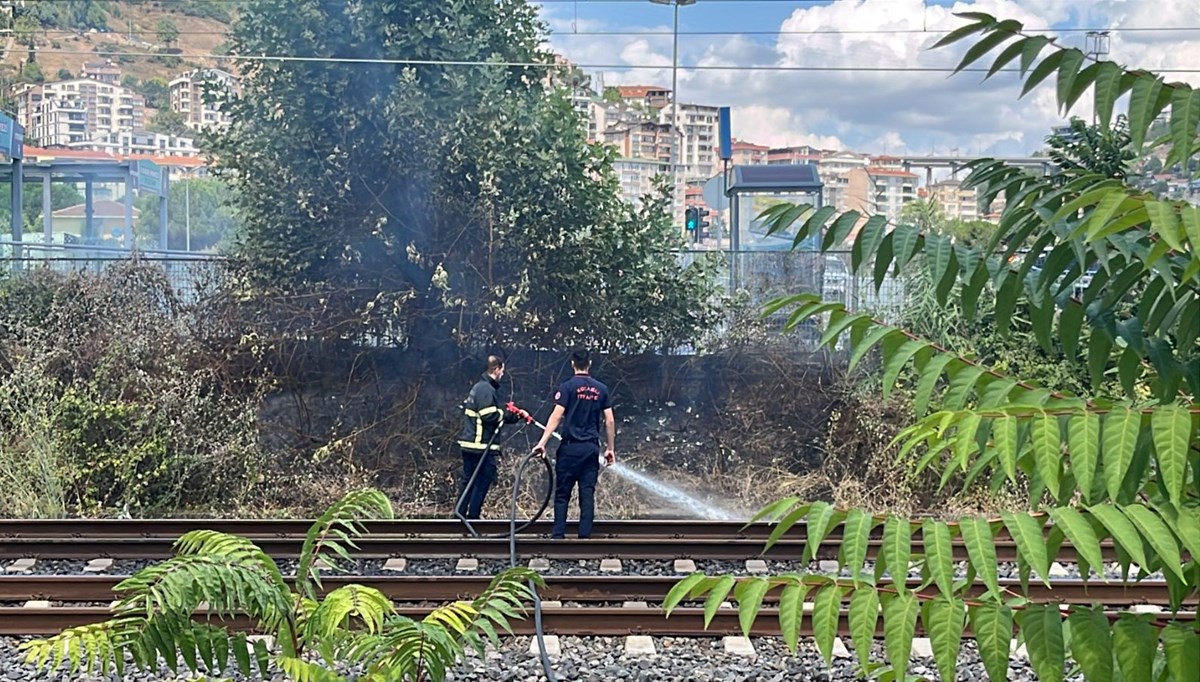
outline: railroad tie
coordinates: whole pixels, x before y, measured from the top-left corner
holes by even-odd
[[[89,561],[83,569],[83,573],[100,573],[109,571],[112,567],[114,562],[113,558],[97,558]]]
[[[723,638],[723,646],[726,653],[737,656],[747,657],[753,659],[758,656],[749,638],[740,636],[727,636]]]
[[[550,568],[550,563],[548,559],[543,557],[536,557],[531,559],[528,564],[529,569],[536,571],[548,571]]]
[[[676,559],[674,562],[674,571],[678,574],[690,574],[696,572],[697,568],[693,559]]]
[[[652,656],[657,654],[652,636],[638,635],[631,635],[626,637],[624,650],[626,655],[635,656]]]
[[[761,559],[748,559],[745,563],[746,572],[753,574],[764,574],[768,572],[768,569],[766,561]]]
[[[601,560],[599,571],[609,573],[620,573],[622,570],[622,564],[620,559],[610,558]]]
[[[403,557],[391,557],[386,561],[381,570],[388,572],[404,572],[407,567],[407,559]]]
[[[473,572],[477,571],[479,566],[478,559],[471,557],[463,557],[458,560],[455,569],[458,572]]]
[[[5,574],[21,574],[31,572],[36,563],[36,558],[19,558],[5,568]]]
[[[546,656],[556,657],[561,655],[561,644],[558,635],[544,635],[543,638]],[[530,638],[529,654],[539,655],[543,652],[539,645],[538,638],[535,636]]]

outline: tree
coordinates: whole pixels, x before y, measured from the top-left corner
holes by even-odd
[[[177,40],[179,36],[179,30],[174,22],[167,18],[161,18],[156,25],[156,34],[159,40],[165,44],[169,50]]]
[[[188,127],[186,119],[182,114],[169,108],[162,108],[157,111],[146,127],[147,131],[179,136],[188,136],[194,134],[193,130]]]
[[[145,98],[148,107],[160,110],[165,110],[170,108],[170,91],[167,82],[161,78],[149,78],[131,87],[141,93]]]
[[[43,214],[42,210],[43,190],[40,182],[26,182],[23,187],[22,202],[25,229],[29,232],[40,232]],[[51,184],[51,210],[53,211],[83,203],[83,196],[73,185],[62,182],[56,182]],[[11,192],[0,192],[0,223],[7,225],[12,211]]]
[[[965,184],[977,188],[986,202],[1004,194],[1007,206],[989,243],[978,249],[906,224],[891,230],[882,216],[869,217],[854,241],[854,269],[881,281],[890,268],[901,272],[919,257],[931,271],[939,305],[960,305],[967,320],[988,316],[999,331],[1012,327],[1014,307],[1025,306],[1036,344],[1088,367],[1092,388],[1117,378],[1124,400],[1049,390],[944,350],[918,336],[807,294],[782,298],[769,305],[769,311],[790,311],[789,328],[821,314],[829,317],[822,341],[831,348],[849,331],[852,368],[872,351],[880,353],[884,392],[893,390],[907,369],[915,379],[914,422],[895,439],[899,460],[941,473],[943,484],[1027,490],[1030,511],[1007,512],[1001,518],[913,519],[787,498],[764,509],[757,517],[780,521],[768,544],[803,521],[807,528],[807,559],[827,535],[841,527],[840,565],[852,578],[812,575],[741,579],[693,574],[676,585],[665,605],[669,611],[686,599],[706,597],[714,607],[731,592],[738,601],[744,628],[753,624],[766,593],[781,588],[779,616],[784,639],[794,649],[805,602],[812,603],[812,629],[828,663],[843,603],[849,601],[849,627],[863,671],[902,680],[918,618],[930,635],[941,679],[953,679],[962,633],[969,622],[990,680],[1006,680],[1014,626],[1025,643],[1035,672],[1041,680],[1062,680],[1068,650],[1086,680],[1192,680],[1200,660],[1200,636],[1193,621],[1177,617],[1184,600],[1200,588],[1200,403],[1200,206],[1158,199],[1114,179],[1114,165],[1073,168],[1065,182],[986,159],[971,163]],[[1025,35],[1021,23],[969,12],[971,23],[946,35],[937,48],[974,35],[982,36],[961,61],[960,70],[1003,46],[990,71],[993,75],[1019,56],[1026,90],[1054,76],[1060,106],[1069,109],[1091,86],[1100,126],[1106,128],[1119,101],[1127,92],[1129,146],[1165,150],[1167,166],[1200,153],[1200,90],[1105,61],[1095,61],[1042,35]],[[1043,581],[1063,542],[1075,549],[1083,576],[1103,565],[1102,543],[1113,543],[1125,576],[1133,569],[1139,579],[1161,570],[1169,587],[1171,611],[1155,616],[1104,613],[1103,605],[1075,606],[1064,614],[1057,603],[999,590],[995,543],[1002,532],[1014,540],[1024,586],[1033,571]],[[762,215],[773,231],[794,229],[798,240],[828,227],[824,248],[838,244],[864,216],[786,204]],[[900,663],[893,671],[871,661],[870,647],[881,612],[888,660]],[[958,535],[968,552],[967,581],[956,578],[951,543]],[[869,536],[882,527],[882,545],[872,573],[864,573]],[[1170,106],[1167,138],[1147,138],[1152,122]],[[921,589],[907,586],[911,560],[920,565]],[[985,592],[969,598],[965,589],[979,579]],[[985,289],[995,306],[979,308]],[[1098,268],[1083,285],[1083,272]]]
[[[24,63],[21,67],[20,73],[18,77],[18,81],[24,83],[41,83],[45,81],[44,73],[39,63],[31,60]]]
[[[363,520],[393,518],[391,504],[379,490],[350,492],[318,518],[309,529],[298,564],[294,590],[289,587],[275,561],[248,539],[205,529],[189,532],[176,541],[176,557],[140,570],[114,588],[125,595],[114,607],[113,620],[66,630],[51,638],[26,642],[20,646],[39,667],[60,668],[65,661],[71,673],[107,674],[111,670],[123,675],[128,654],[139,669],[156,671],[161,659],[175,670],[179,654],[188,670],[212,675],[234,668],[247,677],[256,669],[263,679],[270,679],[276,670],[296,681],[344,682],[348,679],[335,671],[335,664],[362,665],[361,680],[440,680],[469,645],[483,654],[484,637],[496,638],[495,628],[504,628],[531,593],[525,581],[542,582],[529,569],[515,568],[499,574],[479,598],[440,607],[419,622],[397,613],[392,600],[376,589],[353,583],[321,595],[321,565],[337,566],[364,531]],[[278,650],[270,651],[262,641],[251,642],[245,632],[231,633],[223,620],[248,614],[257,631],[272,634]],[[207,619],[192,619],[205,604]]]
[[[175,250],[184,250],[190,241],[191,250],[208,250],[235,234],[238,224],[231,189],[222,181],[213,177],[172,181],[169,186],[168,209],[168,248]],[[137,197],[136,204],[140,212],[135,230],[140,244],[157,244],[159,236],[159,202],[157,194]]]
[[[1099,174],[1109,178],[1122,179],[1126,177],[1131,166],[1137,156],[1130,146],[1131,139],[1126,117],[1122,115],[1117,117],[1113,125],[1088,124],[1078,117],[1071,117],[1069,128],[1065,131],[1054,133],[1046,139],[1049,155],[1065,175],[1072,176],[1081,173]]]
[[[553,60],[539,48],[543,35],[534,8],[523,3],[449,3],[427,0],[399,3],[256,0],[241,13],[229,39],[237,54],[283,53],[350,54],[382,63],[245,63],[242,96],[230,104],[233,126],[206,140],[236,189],[245,228],[234,252],[246,263],[245,280],[252,291],[291,294],[315,291],[324,331],[306,330],[305,335],[345,335],[348,322],[358,332],[410,347],[435,368],[455,360],[461,346],[477,343],[528,344],[555,347],[577,342],[634,352],[686,343],[714,321],[715,284],[708,260],[681,269],[673,250],[683,244],[664,211],[652,214],[620,202],[610,151],[588,144],[582,124],[567,99],[542,84]],[[430,60],[432,64],[392,64],[388,60]],[[490,61],[538,66],[486,65]]]
[[[57,73],[57,79],[61,81],[65,80],[69,80],[73,78],[73,74],[69,69],[65,68],[60,68]]]

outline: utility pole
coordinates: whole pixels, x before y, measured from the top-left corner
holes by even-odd
[[[677,88],[678,53],[678,39],[679,7],[695,4],[696,0],[649,0],[655,4],[673,6],[673,40],[672,63],[672,83],[670,99],[672,110],[671,126],[673,130],[672,137],[672,152],[671,159],[672,173],[675,177],[675,187],[677,191],[681,183],[679,175],[680,156],[679,149],[683,141],[683,135],[678,124],[678,112],[679,100]]]
[[[1085,55],[1098,61],[1104,59],[1109,53],[1110,31],[1088,31],[1085,35]],[[1093,125],[1098,124],[1098,113],[1094,109],[1093,114]]]

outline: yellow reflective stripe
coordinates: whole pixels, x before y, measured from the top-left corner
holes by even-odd
[[[481,445],[483,444],[483,422],[481,418],[477,417],[476,420],[476,428],[475,441]]]
[[[490,406],[481,410],[476,414],[479,416],[484,416],[491,413],[500,411],[500,408],[494,406]]]
[[[476,411],[468,409],[465,409],[464,412],[466,416],[471,417],[476,417],[480,416],[480,413]]]
[[[483,449],[500,450],[500,444],[493,443],[490,447],[486,448],[484,443],[459,440],[458,443],[460,447],[479,450]]]

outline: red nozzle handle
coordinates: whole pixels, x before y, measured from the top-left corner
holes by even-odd
[[[527,423],[532,423],[533,419],[531,415],[525,410],[517,406],[513,401],[509,401],[506,405],[506,409],[511,412],[526,420]]]

